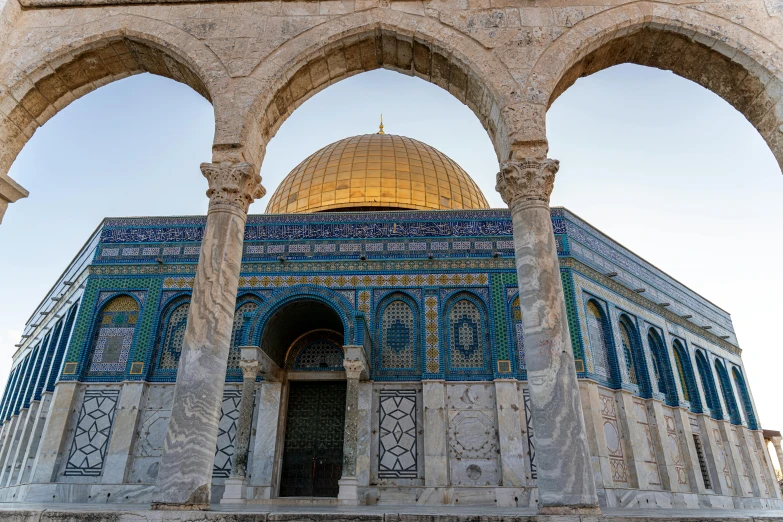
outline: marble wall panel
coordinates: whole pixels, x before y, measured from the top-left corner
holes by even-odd
[[[373,388],[371,458],[371,483],[382,485],[415,486],[424,484],[424,428],[422,397],[422,387],[419,383],[383,384],[376,383]]]
[[[128,480],[132,483],[154,484],[157,477],[159,464],[162,454],[166,431],[173,401],[174,385],[150,385],[146,391],[139,423],[132,452],[132,460]]]
[[[629,479],[629,475],[623,449],[623,436],[618,419],[617,410],[617,405],[614,397],[607,393],[599,393],[600,411],[603,423],[604,438],[608,453],[608,457],[611,469],[611,475],[612,481],[616,484],[626,485]]]
[[[633,403],[635,421],[642,430],[644,434],[640,450],[640,456],[643,463],[642,468],[646,474],[646,482],[651,489],[660,489],[662,486],[661,475],[659,469],[659,463],[649,423],[649,419],[646,406],[642,399],[634,399]]]
[[[120,390],[100,388],[96,389],[88,388],[85,392],[80,406],[73,437],[63,473],[66,476],[97,477],[102,474],[117,405],[119,400]]]
[[[450,473],[451,486],[477,486],[500,485],[499,447],[495,400],[495,391],[493,383],[456,383],[447,385],[448,429],[449,439],[448,450]]]

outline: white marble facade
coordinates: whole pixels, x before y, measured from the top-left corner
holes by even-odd
[[[360,503],[371,504],[450,504],[536,506],[535,442],[527,416],[525,382],[500,380],[493,382],[445,382],[375,383],[368,381],[360,383],[357,462]],[[782,507],[759,433],[664,404],[583,380],[580,389],[593,462],[593,471],[602,505],[629,507]],[[130,384],[144,388],[137,392],[126,385],[65,385],[74,387],[68,417],[62,420],[46,401],[50,414],[42,431],[45,438],[60,441],[60,451],[51,465],[44,454],[37,456],[32,467],[49,465],[55,470],[50,481],[31,482],[43,475],[35,469],[11,476],[7,470],[0,501],[105,502],[150,502],[163,449],[163,443],[172,402],[174,384]],[[262,503],[277,496],[280,481],[287,382],[262,382],[257,385],[249,456],[245,503]],[[238,385],[226,385],[213,476],[213,499],[220,500],[232,456],[238,405]],[[36,413],[23,413],[4,426],[2,436],[4,458],[32,442]],[[131,410],[122,411],[128,401],[138,402],[138,413],[130,419]],[[129,434],[128,422],[134,423]]]

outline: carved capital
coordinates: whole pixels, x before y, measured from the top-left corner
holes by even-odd
[[[346,359],[342,362],[346,372],[346,378],[351,379],[359,379],[366,368],[364,362],[360,360],[350,360]]]
[[[243,374],[243,379],[250,379],[255,380],[258,375],[261,365],[259,361],[255,360],[250,361],[242,360],[238,363]]]
[[[202,174],[207,178],[209,185],[206,195],[210,198],[210,208],[217,206],[227,206],[239,208],[246,213],[250,204],[256,199],[263,197],[266,191],[261,184],[261,177],[252,164],[245,162],[235,163],[226,162],[222,163],[201,163]]]
[[[559,161],[547,158],[541,159],[525,158],[518,161],[510,161],[502,165],[501,170],[496,175],[496,189],[500,194],[504,202],[510,207],[521,201],[543,201],[548,204],[553,187],[555,176],[559,169]]]

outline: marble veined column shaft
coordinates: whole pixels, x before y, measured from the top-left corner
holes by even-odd
[[[165,440],[158,478],[153,497],[153,509],[209,509],[212,473],[239,278],[245,223],[250,202],[265,195],[260,176],[254,166],[248,163],[202,163],[201,169],[209,184],[208,196],[210,201],[180,359],[172,409]]]
[[[539,512],[543,514],[600,513],[598,503],[567,321],[567,316],[555,240],[550,215],[549,200],[560,162],[546,158],[523,158],[505,163],[497,175],[497,190],[511,210],[517,274],[525,342],[525,362],[530,392],[533,430],[536,435],[536,458],[538,469]]]
[[[343,363],[346,373],[346,408],[342,476],[339,482],[338,500],[340,504],[355,505],[359,503],[358,496],[357,461],[358,441],[359,406],[359,382],[361,375],[367,371],[366,364],[361,360],[350,360],[346,358]]]

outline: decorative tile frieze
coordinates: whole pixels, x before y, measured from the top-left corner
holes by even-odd
[[[449,273],[434,274],[430,273],[390,274],[340,274],[336,275],[300,275],[280,276],[276,275],[240,276],[239,281],[239,289],[260,288],[281,288],[306,284],[324,286],[331,288],[342,288],[362,286],[369,287],[410,287],[433,286],[454,286],[458,287],[480,285],[486,285],[490,279],[487,273]],[[166,277],[163,282],[163,288],[192,289],[194,277]]]

